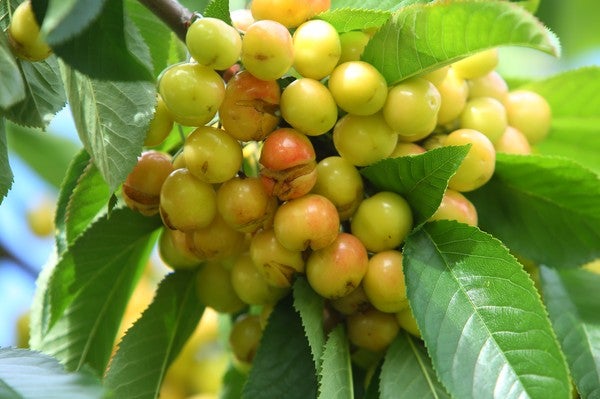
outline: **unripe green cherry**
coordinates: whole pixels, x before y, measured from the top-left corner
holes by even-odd
[[[257,269],[265,278],[270,285],[283,288],[290,287],[293,279],[296,273],[304,273],[305,267],[305,263],[301,252],[290,250],[281,245],[276,238],[273,229],[258,231],[252,238],[250,244],[250,255],[254,264]]]
[[[389,250],[376,253],[370,258],[367,270],[362,283],[366,295],[372,305],[377,309],[383,312],[392,313],[398,312],[408,306],[408,300],[406,294],[406,287],[403,269],[403,256],[401,252],[396,250]]]
[[[201,65],[217,70],[224,70],[230,67],[240,59],[242,42],[241,37],[237,30],[220,19],[207,17],[203,17],[196,20],[190,25],[187,31],[185,41],[188,49],[193,59]]]
[[[386,313],[380,311],[376,309],[370,309],[366,311],[353,314],[347,317],[346,322],[348,337],[351,343],[361,348],[367,349],[376,352],[384,351],[393,341],[399,332],[400,327],[394,314]]]
[[[491,97],[496,99],[501,102],[504,102],[508,92],[508,85],[497,71],[491,71],[491,72],[483,76],[476,78],[467,80],[469,88],[469,98],[484,97]]]
[[[286,27],[276,21],[270,20],[259,20],[248,27],[242,40],[242,50],[241,59],[243,64],[248,71],[258,78],[264,80],[275,80],[280,78],[289,70],[293,63],[293,44],[291,35]]]
[[[293,66],[302,77],[318,80],[322,79],[331,73],[337,64],[341,54],[341,47],[339,34],[333,26],[324,20],[313,19],[305,22],[298,27],[293,34],[294,60]]]
[[[364,186],[362,178],[356,167],[346,159],[338,156],[331,156],[320,161],[317,165],[317,179],[311,193],[322,195],[331,201],[335,206],[338,212],[340,220],[347,220],[352,216],[363,198],[364,190]]]
[[[416,77],[404,81],[396,85],[389,90],[387,98],[383,108],[383,115],[386,122],[404,141],[416,141],[425,137],[433,131],[437,123],[437,117],[441,103],[441,96],[438,90],[432,83],[425,79]]]
[[[543,140],[549,133],[552,115],[551,109],[545,98],[535,92],[527,90],[516,90],[508,93],[504,103],[507,112],[508,124],[516,128],[524,134],[531,145],[536,144]]]
[[[362,31],[349,31],[349,32],[340,33],[341,53],[338,65],[351,61],[359,61],[362,54],[370,38],[368,34]]]
[[[161,260],[168,266],[175,270],[184,269],[188,270],[197,268],[202,262],[191,250],[188,245],[188,241],[185,233],[177,230],[172,230],[168,228],[164,227],[161,231],[158,242],[158,250]]]
[[[212,222],[207,226],[187,233],[189,247],[198,258],[205,260],[223,260],[234,256],[242,252],[246,246],[245,234],[235,230],[224,221],[221,215],[218,212]]]
[[[126,179],[123,185],[123,198],[130,209],[137,211],[144,215],[150,216],[159,213],[160,194],[162,187],[167,177],[174,171],[170,155],[166,153],[155,151],[146,151],[139,156],[137,163]]]
[[[323,134],[332,129],[337,120],[338,114],[337,106],[330,92],[323,84],[316,80],[308,78],[300,78],[293,82],[284,89],[281,96],[280,107],[282,117],[293,127],[299,131],[307,135],[314,136]]]
[[[313,251],[309,256],[306,263],[306,277],[311,287],[320,295],[329,299],[334,299],[343,297],[347,295],[359,286],[366,272],[368,263],[368,257],[367,250],[358,238],[351,234],[347,233],[339,233],[336,239],[329,245],[318,250]]]
[[[259,315],[247,315],[240,316],[233,324],[230,332],[229,341],[233,353],[236,359],[244,364],[248,364],[252,363],[257,351],[262,335],[262,330]]]
[[[196,179],[186,168],[175,170],[167,177],[162,186],[160,194],[160,214],[164,224],[168,227],[186,232],[205,227],[209,225],[217,214],[216,197],[215,191],[211,184]]]
[[[196,292],[200,301],[206,306],[210,307],[220,313],[235,313],[240,311],[247,306],[237,295],[231,283],[231,272],[217,262],[208,262],[201,267],[197,274],[196,281]]]
[[[183,154],[185,158],[185,164],[189,171],[198,179],[210,183],[222,183],[232,178],[237,174],[241,167],[242,161],[242,151],[240,143],[221,129],[207,126],[202,126],[195,129],[186,139],[183,148]]]
[[[469,91],[467,82],[455,74],[453,69],[449,68],[447,73],[444,79],[436,85],[441,97],[441,102],[437,121],[438,125],[445,125],[453,121],[460,116],[464,109],[466,104]]]
[[[8,27],[8,36],[10,48],[17,57],[27,61],[35,62],[44,60],[51,55],[52,50],[45,41],[40,32],[40,28],[33,11],[30,0],[26,0],[19,4],[12,14],[12,18]]]
[[[262,305],[275,303],[289,292],[289,288],[276,287],[269,284],[262,274],[258,271],[253,262],[249,253],[246,253],[239,256],[235,261],[231,270],[231,279],[233,288],[239,297],[246,303],[250,305]]]
[[[333,140],[335,148],[340,155],[354,165],[359,166],[366,166],[388,157],[393,152],[398,140],[398,135],[386,123],[381,113],[377,113],[372,115],[363,116],[348,114],[341,118],[336,125],[333,132]]]
[[[280,119],[278,114],[281,91],[279,85],[275,80],[267,81],[259,79],[246,70],[243,70],[233,76],[227,84],[224,99],[219,109],[219,117],[224,129],[233,137],[240,141],[262,140],[277,127]]]
[[[511,126],[507,126],[506,130],[500,138],[494,145],[496,152],[515,154],[527,155],[533,153],[529,142],[523,133],[517,129]]]
[[[164,103],[161,96],[157,93],[157,102],[154,115],[151,121],[145,138],[144,145],[150,147],[159,145],[165,140],[173,128],[174,122],[172,115]]]
[[[351,221],[351,230],[354,235],[360,239],[368,250],[372,252],[378,252],[396,248],[403,243],[406,237],[412,229],[413,225],[413,218],[411,209],[407,201],[401,196],[393,192],[381,191],[361,202]]]
[[[492,143],[497,142],[506,130],[507,124],[507,114],[503,104],[494,98],[490,97],[478,97],[472,99],[467,102],[461,115],[459,124],[461,128],[474,129],[486,135]]]
[[[456,62],[452,64],[452,67],[458,76],[462,77],[464,79],[471,79],[483,76],[494,70],[498,64],[498,51],[496,47],[488,50],[481,51]]]
[[[478,215],[475,206],[463,195],[459,192],[448,188],[445,192],[438,208],[429,220],[454,220],[473,226],[478,226]]]
[[[448,135],[447,133],[433,133],[425,139],[422,143],[423,148],[428,151],[438,148],[443,147],[445,142]]]
[[[409,306],[396,314],[396,319],[401,328],[417,338],[421,338],[421,333],[419,329],[415,318]]]
[[[328,82],[328,87],[338,106],[350,114],[359,115],[371,115],[381,110],[384,105],[388,94],[388,90],[386,80],[377,69],[370,64],[362,61],[352,61],[338,65],[332,72]]]
[[[372,306],[364,290],[362,282],[356,288],[346,295],[329,301],[331,306],[337,311],[344,315],[350,315],[359,312],[365,311],[371,308]]]
[[[182,63],[170,66],[162,73],[158,83],[158,90],[175,121],[183,125],[192,126],[202,126],[209,122],[215,116],[224,97],[225,87],[223,80],[214,70],[196,63]]]
[[[278,205],[277,199],[267,193],[260,178],[254,177],[243,178],[236,177],[227,181],[220,186],[217,191],[217,207],[224,220],[233,228],[239,231],[247,233],[253,233],[264,228],[270,228]]]
[[[303,251],[309,247],[313,250],[321,249],[331,244],[338,236],[340,222],[336,207],[325,197],[315,194],[308,194],[299,198],[293,199],[281,205],[276,211],[273,226],[275,236],[282,246],[293,251]]]
[[[419,145],[411,142],[401,142],[399,141],[396,146],[392,154],[390,154],[389,158],[395,158],[403,156],[416,155],[421,154],[426,152],[426,149]]]
[[[449,180],[448,187],[457,191],[465,192],[474,190],[482,186],[490,180],[494,172],[495,168],[496,153],[493,145],[487,136],[480,132],[472,129],[459,129],[450,133],[446,138],[444,144],[446,146],[455,146],[471,144],[470,149],[455,173]]]

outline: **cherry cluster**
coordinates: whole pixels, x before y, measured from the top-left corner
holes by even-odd
[[[160,214],[164,225],[159,245],[162,259],[175,270],[197,268],[197,292],[202,303],[220,312],[238,315],[231,334],[232,351],[241,362],[251,363],[272,305],[288,294],[295,279],[302,274],[315,292],[325,298],[327,320],[345,323],[350,341],[357,347],[375,352],[384,351],[402,327],[416,336],[420,335],[407,300],[402,263],[402,244],[413,227],[413,213],[407,200],[395,192],[368,190],[358,170],[386,158],[413,156],[441,146],[471,145],[466,156],[450,181],[440,205],[431,220],[450,219],[477,226],[477,210],[463,194],[487,184],[494,172],[497,152],[527,154],[547,135],[551,117],[550,107],[542,97],[532,91],[511,90],[497,72],[498,50],[492,48],[391,86],[374,66],[359,58],[375,31],[338,32],[330,23],[314,17],[329,8],[328,0],[293,2],[293,7],[285,7],[286,1],[253,0],[250,9],[232,12],[233,26],[214,18],[197,18],[188,29],[186,43],[191,59],[168,67],[159,77],[156,111],[144,144],[148,147],[125,182],[121,194],[129,207],[146,215]],[[175,134],[174,124],[194,127],[177,148],[169,153],[157,149],[168,135]]]

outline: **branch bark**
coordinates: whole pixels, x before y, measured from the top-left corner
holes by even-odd
[[[194,14],[176,0],[139,0],[139,2],[147,8],[160,19],[184,42],[187,30]]]

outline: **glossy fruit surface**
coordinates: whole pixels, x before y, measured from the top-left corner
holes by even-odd
[[[496,158],[494,146],[487,136],[478,131],[470,129],[459,129],[450,133],[446,138],[444,144],[446,146],[471,144],[471,147],[456,172],[449,180],[448,187],[457,191],[464,192],[475,190],[488,182],[491,178],[495,169],[495,160]]]
[[[398,333],[400,328],[394,314],[385,313],[375,309],[368,310],[350,315],[346,320],[347,332],[350,342],[359,347],[363,348],[376,352],[385,350],[392,342]]]
[[[475,207],[464,195],[457,191],[448,188],[445,192],[438,208],[430,218],[430,220],[454,220],[473,226],[477,226],[478,222],[478,215]]]
[[[322,83],[317,80],[308,78],[300,78],[288,85],[281,94],[280,108],[282,116],[292,127],[305,134],[311,136],[321,135],[332,129],[337,120],[338,114],[337,106],[331,93]]]
[[[386,81],[379,71],[370,64],[362,61],[351,61],[338,65],[332,72],[328,82],[328,87],[332,94],[338,106],[347,112],[356,115],[371,115],[382,109],[387,98],[388,90]]]
[[[171,131],[174,123],[173,118],[163,101],[161,96],[157,93],[157,102],[154,115],[151,121],[145,138],[144,145],[150,147],[159,145],[164,141]]]
[[[524,134],[530,144],[535,144],[543,140],[549,133],[552,116],[551,108],[545,98],[535,92],[526,90],[516,90],[508,93],[504,103],[507,112],[508,124],[516,128]]]
[[[167,177],[174,171],[170,155],[162,152],[154,151],[146,151],[139,156],[137,163],[126,179],[123,185],[123,197],[128,207],[141,213],[150,216],[158,213],[159,209],[160,195],[162,187]]]
[[[237,295],[231,283],[230,271],[225,268],[216,262],[208,262],[201,267],[196,277],[196,292],[200,301],[206,306],[208,306],[221,313],[232,313],[239,312],[247,306]]]
[[[233,324],[230,332],[229,341],[232,351],[237,360],[246,363],[252,363],[262,336],[262,328],[261,328],[259,316],[255,315],[243,315],[237,319]]]
[[[242,42],[240,34],[232,26],[217,18],[204,17],[195,20],[188,28],[185,39],[187,47],[193,59],[200,64],[216,70],[224,70],[230,67],[237,62],[241,54],[241,48]]]
[[[403,256],[401,252],[396,250],[388,250],[386,251],[378,252],[369,259],[368,267],[362,283],[366,295],[372,305],[377,309],[384,312],[391,313],[398,312],[408,306],[408,300],[406,294],[406,287],[403,269]]]
[[[289,70],[293,63],[293,47],[292,36],[286,27],[276,21],[270,20],[259,20],[248,27],[242,40],[242,50],[241,59],[243,64],[248,71],[258,78],[264,80],[275,80],[281,77]]]
[[[521,132],[517,129],[511,126],[507,126],[505,131],[496,143],[494,143],[494,148],[495,146],[497,152],[526,155],[531,154],[532,152],[531,146],[526,136]]]
[[[258,271],[263,275],[269,284],[278,287],[286,288],[291,286],[292,280],[296,273],[304,273],[305,267],[305,263],[301,252],[290,250],[281,245],[276,238],[273,229],[258,231],[253,237],[250,244],[250,255],[253,262]]]
[[[261,273],[256,268],[249,253],[246,253],[239,256],[235,261],[231,270],[231,279],[233,288],[239,297],[246,303],[252,305],[263,305],[275,303],[286,294],[289,292],[289,288],[283,288],[270,285]]]
[[[40,27],[32,9],[31,1],[27,0],[18,5],[13,12],[11,20],[8,27],[8,34],[9,44],[15,56],[25,60],[33,62],[42,61],[52,54],[52,50],[45,41],[40,32]]]
[[[504,105],[496,99],[491,97],[478,97],[468,100],[460,117],[460,127],[476,130],[486,135],[492,143],[496,143],[506,130],[507,124],[507,114]]]
[[[494,70],[498,64],[498,51],[496,47],[488,50],[481,51],[474,54],[452,64],[452,67],[459,76],[465,79],[471,79],[483,76]]]
[[[294,57],[294,61],[293,65],[297,72],[304,77],[319,80],[323,79],[331,73],[337,64],[341,54],[341,47],[339,34],[333,26],[324,20],[315,19],[302,23],[295,31],[293,35]]]

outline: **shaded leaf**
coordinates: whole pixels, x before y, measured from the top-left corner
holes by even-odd
[[[419,155],[385,159],[374,164],[361,169],[361,174],[369,180],[378,190],[395,192],[403,196],[409,203],[418,223],[425,222],[438,208],[450,178],[455,172],[468,151],[468,146],[449,146],[432,150]]]
[[[167,276],[160,284],[154,300],[142,315],[128,331],[119,344],[119,348],[111,362],[105,378],[105,385],[113,390],[116,397],[135,399],[153,399],[158,397],[161,382],[167,370],[195,329],[205,309],[196,295],[196,285],[195,272],[180,270]]]
[[[246,384],[244,388],[242,398],[247,399],[269,399],[273,398],[302,399],[317,398],[317,382],[316,371],[300,317],[293,307],[291,296],[287,296],[278,302],[270,316],[266,326]]]
[[[6,139],[5,120],[2,118],[0,118],[0,204],[2,203],[5,196],[6,196],[12,185],[13,179],[13,174],[9,163],[7,146]]]
[[[407,293],[411,306],[439,379],[453,397],[464,398],[498,397],[507,398],[570,398],[570,382],[566,364],[538,293],[528,275],[501,242],[476,228],[453,221],[438,221],[424,225],[409,236],[404,247],[404,269],[406,277]]]
[[[600,298],[597,294],[600,289],[600,275],[596,274],[584,269],[557,270],[542,266],[540,272],[540,277],[543,294],[554,329],[560,341],[576,385],[582,398],[592,398],[600,395],[600,312]]]
[[[207,17],[218,18],[231,25],[232,24],[230,15],[229,6],[229,0],[211,0],[207,5],[203,12],[203,16]]]
[[[80,138],[112,192],[123,182],[137,161],[137,157],[141,152],[147,129],[154,112],[156,98],[155,85],[149,82],[117,82],[93,80],[65,66],[63,72],[66,88],[76,127]]]
[[[503,45],[524,46],[531,47],[555,55],[559,54],[559,46],[556,38],[533,16],[524,9],[509,2],[491,1],[472,1],[436,2],[429,4],[417,4],[401,9],[374,35],[365,48],[362,59],[370,63],[380,71],[390,85],[415,75],[435,69],[482,50]]]
[[[17,63],[10,49],[7,38],[4,34],[0,34],[0,110],[3,109],[9,108],[13,105],[24,100],[25,98],[25,86]]]
[[[425,347],[421,341],[416,339],[406,332],[401,331],[386,352],[380,375],[380,399],[391,399],[434,398],[438,399],[450,397],[438,380]]]
[[[383,25],[391,17],[391,12],[383,10],[364,9],[356,8],[338,8],[320,14],[316,17],[329,23],[340,33],[356,30],[363,30],[371,28],[377,28]]]
[[[600,89],[600,67],[586,67],[580,69],[564,72],[546,79],[529,83],[520,87],[537,92],[547,100],[552,110],[552,121],[551,130],[547,138],[536,145],[541,153],[567,156],[600,174],[600,123],[600,100],[597,94]]]
[[[567,159],[535,155],[525,156],[497,154],[495,174],[491,181],[474,192],[467,193],[468,198],[475,204],[479,218],[479,226],[501,240],[516,253],[536,262],[555,267],[576,267],[600,257],[600,176]]]
[[[52,45],[53,50],[66,64],[82,73],[95,79],[103,80],[128,81],[154,80],[149,51],[135,25],[125,16],[123,0],[106,0],[99,15],[76,36],[68,40]],[[119,67],[114,67],[117,60]]]
[[[43,61],[35,62],[17,61],[21,71],[21,75],[25,85],[25,99],[4,111],[4,116],[8,119],[18,124],[32,127],[45,128],[57,112],[65,107],[66,99],[56,57],[52,56]]]
[[[105,216],[96,222],[67,249],[56,261],[55,265],[50,264],[51,275],[45,284],[38,286],[39,308],[38,322],[32,335],[37,335],[40,341],[32,340],[32,347],[56,357],[70,370],[77,370],[88,364],[99,375],[103,374],[113,348],[114,342],[126,304],[135,284],[143,271],[156,237],[155,233],[161,225],[160,219],[141,216],[126,208],[112,211],[110,219]]]
[[[340,324],[335,329],[330,332],[323,351],[319,385],[319,398],[324,399],[350,399],[354,398],[352,371],[348,340],[342,325]]]
[[[247,378],[246,374],[242,373],[235,365],[230,365],[223,377],[223,385],[219,394],[219,399],[238,399],[242,396],[243,387],[246,382]]]
[[[98,17],[106,3],[106,0],[47,0],[47,7],[45,11],[41,28],[41,32],[45,36],[45,40],[52,46],[63,42],[74,37],[80,33]]]
[[[75,155],[79,148],[79,146],[71,140],[48,132],[44,132],[39,129],[20,126],[8,122],[6,127],[8,143],[10,149],[26,162],[35,172],[47,182],[55,187],[59,187],[62,181],[71,159]]]
[[[323,315],[324,299],[312,289],[305,278],[298,278],[295,282],[293,287],[294,305],[295,309],[300,315],[305,334],[308,340],[312,356],[317,370],[320,368],[322,354],[326,339],[323,329]]]
[[[67,373],[57,360],[45,354],[24,349],[6,348],[0,348],[0,397],[4,399],[92,399],[105,397],[105,391],[99,380],[86,373]]]

